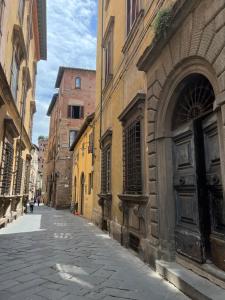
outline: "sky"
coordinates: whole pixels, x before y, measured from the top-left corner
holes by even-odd
[[[37,139],[39,135],[48,136],[49,119],[46,115],[49,104],[56,89],[54,88],[59,66],[74,67],[92,69],[96,69],[96,47],[97,39],[96,35],[97,27],[97,0],[47,0],[47,61],[40,61],[38,64],[38,69],[36,95],[36,101],[37,111],[34,117],[33,139],[33,143],[37,143]]]

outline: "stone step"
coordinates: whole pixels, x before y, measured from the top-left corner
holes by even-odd
[[[207,279],[202,277],[191,271],[185,268],[179,264],[175,262],[168,262],[161,260],[156,260],[156,271],[164,278],[170,282],[185,294],[189,297],[194,300],[225,300],[225,290],[211,282]]]

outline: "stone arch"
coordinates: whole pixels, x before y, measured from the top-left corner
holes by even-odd
[[[222,88],[219,83],[216,72],[209,62],[202,58],[197,56],[187,58],[178,63],[171,71],[165,79],[162,86],[156,78],[153,85],[148,90],[148,124],[152,124],[147,128],[152,128],[148,132],[149,175],[150,209],[150,216],[154,215],[157,211],[158,217],[158,223],[150,221],[151,223],[150,229],[151,233],[151,240],[153,237],[155,245],[157,242],[160,246],[160,256],[170,260],[175,252],[174,240],[175,220],[175,205],[173,187],[173,179],[171,175],[172,167],[172,155],[171,122],[174,110],[177,100],[176,93],[178,93],[177,86],[187,77],[192,74],[196,74],[203,75],[211,84],[213,88],[215,96],[214,107],[215,111],[217,108],[217,97],[221,94]],[[154,171],[154,177],[151,175]]]

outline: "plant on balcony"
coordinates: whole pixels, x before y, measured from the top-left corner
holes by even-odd
[[[167,30],[171,24],[172,20],[172,12],[171,8],[165,8],[167,9],[163,9],[158,12],[154,21],[153,25],[156,36],[158,37],[165,34]]]

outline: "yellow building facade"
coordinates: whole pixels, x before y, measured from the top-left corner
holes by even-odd
[[[17,215],[23,213],[23,206],[27,200],[29,187],[29,173],[32,145],[31,141],[32,137],[33,117],[36,110],[35,99],[35,92],[37,68],[37,62],[41,59],[46,59],[47,54],[46,39],[46,0],[11,0],[7,1],[1,0],[0,3],[0,106],[0,189],[1,213],[0,218],[2,223],[7,222]]]
[[[93,220],[98,224],[108,231],[117,239],[127,244],[123,235],[123,228],[126,232],[123,208],[123,204],[129,200],[123,201],[117,196],[123,194],[124,190],[124,172],[123,141],[124,127],[129,127],[129,119],[141,118],[141,126],[142,130],[141,137],[143,144],[140,150],[142,158],[141,163],[141,172],[135,175],[141,179],[141,196],[140,198],[138,190],[133,192],[134,197],[130,201],[136,204],[140,201],[145,201],[149,190],[149,183],[145,175],[147,170],[147,147],[143,146],[146,142],[146,134],[148,125],[146,116],[147,112],[146,105],[147,81],[145,73],[138,70],[136,65],[144,50],[151,42],[155,34],[152,24],[159,10],[170,7],[175,1],[150,1],[146,0],[138,1],[123,1],[119,4],[115,1],[103,1],[99,0],[99,4],[97,60],[97,80],[95,130],[95,138],[96,156],[94,168],[95,172],[94,181],[94,199]],[[140,239],[143,235],[139,219],[132,215],[135,224],[132,230]],[[103,160],[110,160],[109,165],[106,169],[105,173],[111,173],[106,177],[108,188],[103,188],[102,184],[106,175],[102,173],[103,165]],[[109,158],[101,158],[105,147],[110,149],[110,154]],[[137,111],[141,112],[138,116],[134,116]],[[140,184],[136,180],[134,186]]]
[[[99,0],[97,68],[97,83],[95,125],[94,195],[92,220],[124,245],[136,251],[140,257],[153,266],[160,269],[160,260],[168,262],[173,261],[192,269],[202,275],[201,271],[209,262],[225,271],[224,255],[225,243],[225,203],[224,132],[225,74],[224,1],[211,0],[153,1],[141,0],[107,1]],[[205,271],[203,276],[210,279],[209,273]],[[165,275],[167,268],[163,267],[161,272]]]
[[[94,133],[93,123],[94,117],[93,113],[86,118],[73,143],[70,149],[73,153],[73,160],[72,193],[72,198],[71,209],[72,211],[81,215],[90,220],[92,218],[93,202],[93,179],[94,171],[93,173],[94,153],[93,139]]]

